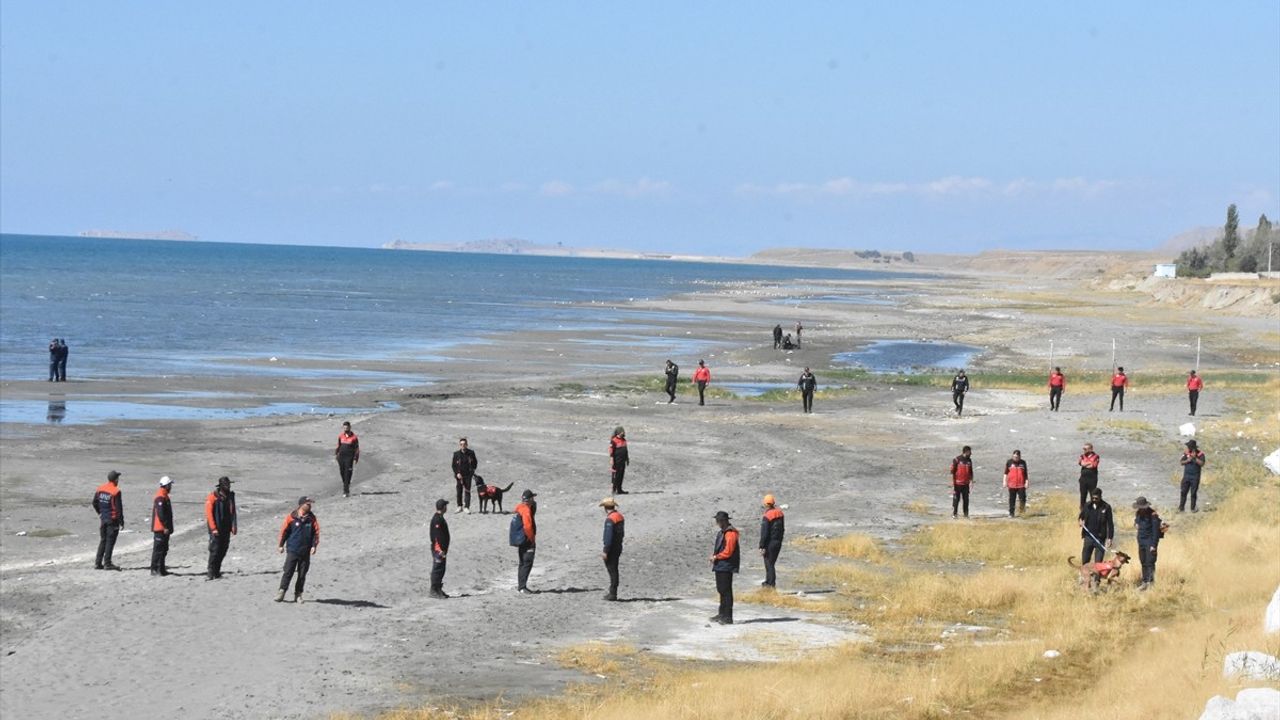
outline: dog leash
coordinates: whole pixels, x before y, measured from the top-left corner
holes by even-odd
[[[1095,536],[1087,527],[1082,525],[1081,527],[1098,546],[1104,550],[1104,558],[1106,553],[1114,553],[1115,551],[1108,548],[1101,542]]]

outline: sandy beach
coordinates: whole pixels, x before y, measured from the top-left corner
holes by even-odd
[[[1166,303],[1071,272],[1028,280],[988,268],[936,278],[732,284],[628,307],[652,312],[643,331],[573,333],[542,327],[452,348],[439,361],[343,364],[344,368],[392,373],[405,381],[373,387],[330,379],[179,377],[76,382],[55,387],[36,380],[2,384],[6,401],[85,403],[149,395],[145,402],[226,407],[287,403],[352,410],[227,420],[122,421],[97,424],[6,424],[0,437],[0,713],[7,717],[310,717],[448,702],[545,695],[593,678],[555,662],[558,650],[591,639],[618,640],[659,655],[720,661],[769,660],[865,637],[865,629],[824,615],[741,604],[734,629],[709,626],[716,593],[708,563],[717,509],[731,512],[746,544],[737,589],[745,593],[764,577],[756,546],[760,496],[769,491],[787,506],[788,538],[864,533],[892,543],[923,523],[951,522],[946,466],[962,445],[973,445],[976,470],[972,523],[1007,523],[999,474],[1012,449],[1020,448],[1030,467],[1029,505],[1054,488],[1074,493],[1080,445],[1091,440],[1103,458],[1101,487],[1117,506],[1142,493],[1164,508],[1177,498],[1178,427],[1189,420],[1181,381],[1195,361],[1198,336],[1206,387],[1196,424],[1209,427],[1227,413],[1230,398],[1214,391],[1214,373],[1276,370],[1276,315],[1234,315]],[[1072,383],[1057,414],[1039,388],[975,384],[958,419],[947,390],[834,368],[832,355],[888,339],[962,343],[982,348],[968,369],[975,377],[1048,372],[1050,344],[1069,377],[1108,372],[1113,337],[1133,381],[1120,425],[1099,382]],[[468,437],[488,483],[514,486],[504,503],[509,513],[526,487],[538,491],[538,550],[529,597],[515,594],[515,550],[507,545],[507,515],[448,514],[453,536],[444,601],[428,600],[428,523],[436,499],[455,497],[448,461],[459,436]],[[301,494],[313,494],[323,533],[303,605],[271,602],[282,564],[275,545],[280,522]],[[619,423],[627,428],[632,461],[621,506],[628,523],[619,604],[601,601],[607,578],[600,561],[601,499],[609,494],[608,437]],[[219,582],[206,582],[202,501],[220,474],[235,479],[241,520]],[[88,500],[110,469],[120,470],[127,523],[115,551],[119,574],[92,569],[98,526]],[[731,382],[793,385],[803,366],[812,367],[820,383],[814,415],[803,415],[798,392],[752,397],[715,393],[702,408],[688,382],[699,356],[713,369],[713,386]],[[150,577],[149,502],[161,474],[175,480],[171,578]],[[332,448],[342,420],[351,420],[363,447],[351,498],[342,498]],[[818,557],[788,546],[779,564],[780,591],[818,593],[831,588],[797,586],[789,576]],[[681,396],[669,405],[656,385],[667,356],[681,365]],[[804,322],[803,348],[774,351],[768,330]],[[871,286],[882,305],[840,301]]]

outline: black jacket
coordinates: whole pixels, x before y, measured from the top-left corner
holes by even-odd
[[[759,548],[764,549],[771,547],[781,547],[785,532],[785,520],[783,512],[776,508],[771,508],[763,514],[760,527],[760,535]]]
[[[969,381],[967,377],[958,375],[953,379],[952,388],[953,393],[966,393],[969,389]]]
[[[1096,501],[1091,500],[1083,507],[1079,514],[1079,518],[1085,522],[1081,532],[1081,538],[1087,538],[1086,529],[1090,532],[1100,541],[1105,542],[1114,538],[1114,525],[1112,507],[1106,502],[1100,499]]]
[[[1153,509],[1148,511],[1138,511],[1135,520],[1137,531],[1137,541],[1139,546],[1143,548],[1157,547],[1160,539],[1159,529],[1163,521]]]
[[[798,385],[801,391],[807,393],[813,393],[816,389],[816,377],[811,373],[805,373],[800,376],[798,383]]]
[[[430,523],[429,536],[433,553],[446,554],[448,551],[450,543],[450,533],[447,521],[443,513],[438,511],[433,516]]]
[[[469,477],[474,474],[478,466],[478,460],[473,450],[468,448],[465,450],[458,450],[453,453],[452,462],[452,468],[455,475],[460,474],[464,477]]]
[[[672,363],[670,366],[665,369],[666,380],[668,384],[674,384],[678,381],[679,367],[677,364]]]

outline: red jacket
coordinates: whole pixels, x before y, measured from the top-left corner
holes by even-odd
[[[692,378],[693,382],[709,382],[711,378],[711,374],[709,368],[702,366],[695,370]]]
[[[960,455],[953,459],[951,466],[951,474],[954,485],[969,485],[973,477],[972,459]]]
[[[1200,391],[1203,387],[1203,380],[1199,375],[1190,377],[1187,382],[1187,389],[1190,391]]]
[[[1005,478],[1005,483],[1008,489],[1022,489],[1026,487],[1029,473],[1025,461],[1015,461],[1011,459],[1006,463]]]
[[[1111,380],[1111,387],[1116,388],[1123,387],[1127,387],[1128,383],[1128,379],[1126,374],[1117,372]]]
[[[532,508],[525,502],[521,502],[515,507],[514,512],[521,517],[524,531],[527,542],[531,545],[535,543],[536,527],[534,520]]]
[[[1049,380],[1049,386],[1065,389],[1066,380],[1064,375],[1060,373],[1051,373]]]

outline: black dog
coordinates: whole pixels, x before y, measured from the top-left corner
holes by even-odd
[[[502,496],[513,488],[514,482],[503,488],[493,485],[487,485],[481,476],[475,474],[476,491],[480,501],[480,512],[485,513],[487,507],[491,507],[496,508],[495,512],[505,512],[502,505]]]

